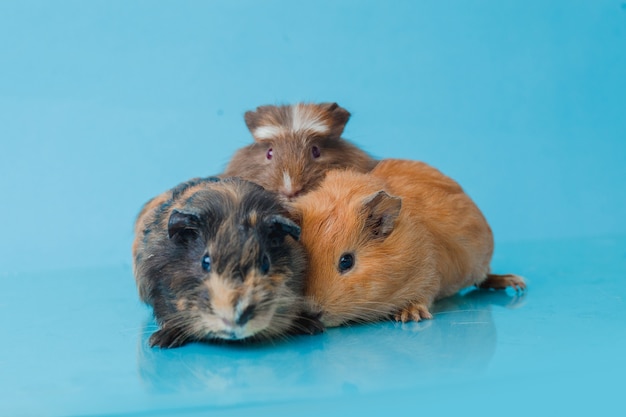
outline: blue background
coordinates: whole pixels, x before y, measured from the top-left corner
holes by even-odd
[[[513,0],[315,1],[15,1],[0,1],[0,184],[2,231],[0,242],[0,415],[133,415],[144,412],[236,415],[262,411],[276,415],[370,413],[480,410],[482,414],[624,409],[616,395],[626,368],[626,315],[624,281],[626,258],[626,2],[611,0]],[[145,200],[190,177],[220,173],[236,148],[251,142],[242,113],[263,104],[293,103],[299,101],[335,101],[353,113],[344,135],[378,158],[401,157],[427,161],[460,182],[483,210],[497,239],[494,269],[526,275],[531,289],[521,301],[510,294],[472,293],[439,303],[434,321],[402,326],[390,323],[332,330],[321,336],[250,349],[195,345],[172,351],[150,350],[144,341],[154,328],[149,311],[138,302],[130,268],[130,247],[134,217]]]

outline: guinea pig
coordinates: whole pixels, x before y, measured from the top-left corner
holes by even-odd
[[[341,168],[352,169],[359,172],[369,172],[378,162],[353,144],[340,137],[350,117],[350,113],[335,103],[312,104],[298,103],[299,104],[278,106],[266,105],[245,113],[245,122],[254,138],[254,143],[237,150],[224,172],[224,176],[236,176],[256,182],[269,190],[279,192],[288,199],[292,199],[313,189],[322,179],[327,170]]]
[[[150,337],[150,346],[176,347],[191,341],[216,340],[232,341],[265,339],[288,333],[316,333],[324,329],[315,314],[308,309],[303,294],[303,281],[306,265],[306,256],[299,241],[300,228],[287,217],[288,213],[276,194],[265,190],[256,184],[237,178],[220,179],[211,177],[190,180],[150,200],[141,211],[136,223],[136,233],[133,245],[133,268],[140,299],[151,306],[160,329]]]
[[[369,174],[340,170],[330,171],[318,188],[291,203],[294,218],[301,226],[301,240],[309,257],[305,294],[322,310],[321,321],[329,327],[351,322],[367,322],[392,317],[401,322],[433,318],[429,310],[435,300],[452,295],[464,287],[475,285],[485,288],[505,288],[509,285],[519,292],[526,287],[524,278],[514,275],[494,275],[489,272],[494,243],[491,229],[477,206],[456,182],[429,165],[419,162],[389,159],[381,161]]]

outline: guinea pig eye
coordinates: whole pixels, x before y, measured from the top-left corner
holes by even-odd
[[[312,148],[312,154],[313,158],[317,159],[318,158],[321,156],[321,152],[319,148],[320,147],[314,146]]]
[[[269,257],[265,254],[264,254],[261,260],[260,269],[263,274],[267,274],[269,272],[270,266],[270,261]]]
[[[339,272],[342,273],[346,272],[351,269],[354,265],[354,257],[353,255],[349,253],[344,253],[340,258],[338,266]]]
[[[269,148],[266,153],[266,157],[269,161],[270,160],[273,158],[273,149],[271,148]]]
[[[205,255],[202,260],[202,267],[205,271],[210,272],[211,268],[211,259],[209,255]]]

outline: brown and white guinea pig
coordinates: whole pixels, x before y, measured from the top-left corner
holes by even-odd
[[[301,241],[308,253],[309,261],[305,293],[322,311],[321,321],[327,326],[336,326],[346,323],[378,320],[392,316],[401,322],[432,318],[429,309],[435,300],[452,295],[464,287],[472,285],[488,288],[505,288],[509,285],[519,291],[525,288],[525,279],[515,275],[495,275],[488,273],[494,245],[491,229],[478,208],[457,183],[425,163],[391,159],[382,161],[368,174],[339,170],[329,172],[318,188],[293,202],[292,209],[301,226]]]
[[[140,298],[152,307],[160,329],[151,336],[150,345],[162,347],[176,347],[191,341],[210,340],[259,340],[289,333],[316,333],[324,328],[314,315],[308,310],[303,295],[303,281],[306,265],[306,256],[299,241],[300,228],[286,217],[288,213],[280,203],[278,196],[253,183],[237,178],[221,179],[210,177],[190,180],[146,203],[137,220],[135,240],[133,244],[133,267]]]
[[[269,190],[279,192],[288,199],[292,199],[313,189],[322,179],[328,170],[343,168],[367,173],[378,163],[365,152],[346,140],[340,137],[350,116],[349,112],[335,103],[310,104],[298,103],[299,104],[278,106],[266,105],[245,113],[245,121],[254,138],[254,143],[238,150],[234,155],[224,172],[224,176],[236,176],[256,182]]]

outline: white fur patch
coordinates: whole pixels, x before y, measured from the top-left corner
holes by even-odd
[[[329,133],[329,128],[326,123],[322,120],[318,114],[305,107],[298,105],[292,106],[292,130],[296,132],[301,131],[310,131],[324,135]]]
[[[287,171],[283,171],[283,180],[284,188],[285,192],[289,194],[290,193],[292,192],[292,181],[290,176],[288,172]]]
[[[258,127],[254,130],[253,135],[256,139],[260,140],[264,140],[273,139],[280,135],[283,131],[283,128],[279,126],[266,125]]]
[[[290,128],[287,126],[263,125],[256,128],[253,132],[253,136],[258,140],[269,140],[274,139],[282,134],[293,132],[318,133],[316,134],[326,135],[330,133],[330,129],[326,122],[321,117],[318,113],[304,106],[295,105],[291,107],[292,115],[292,122]]]

